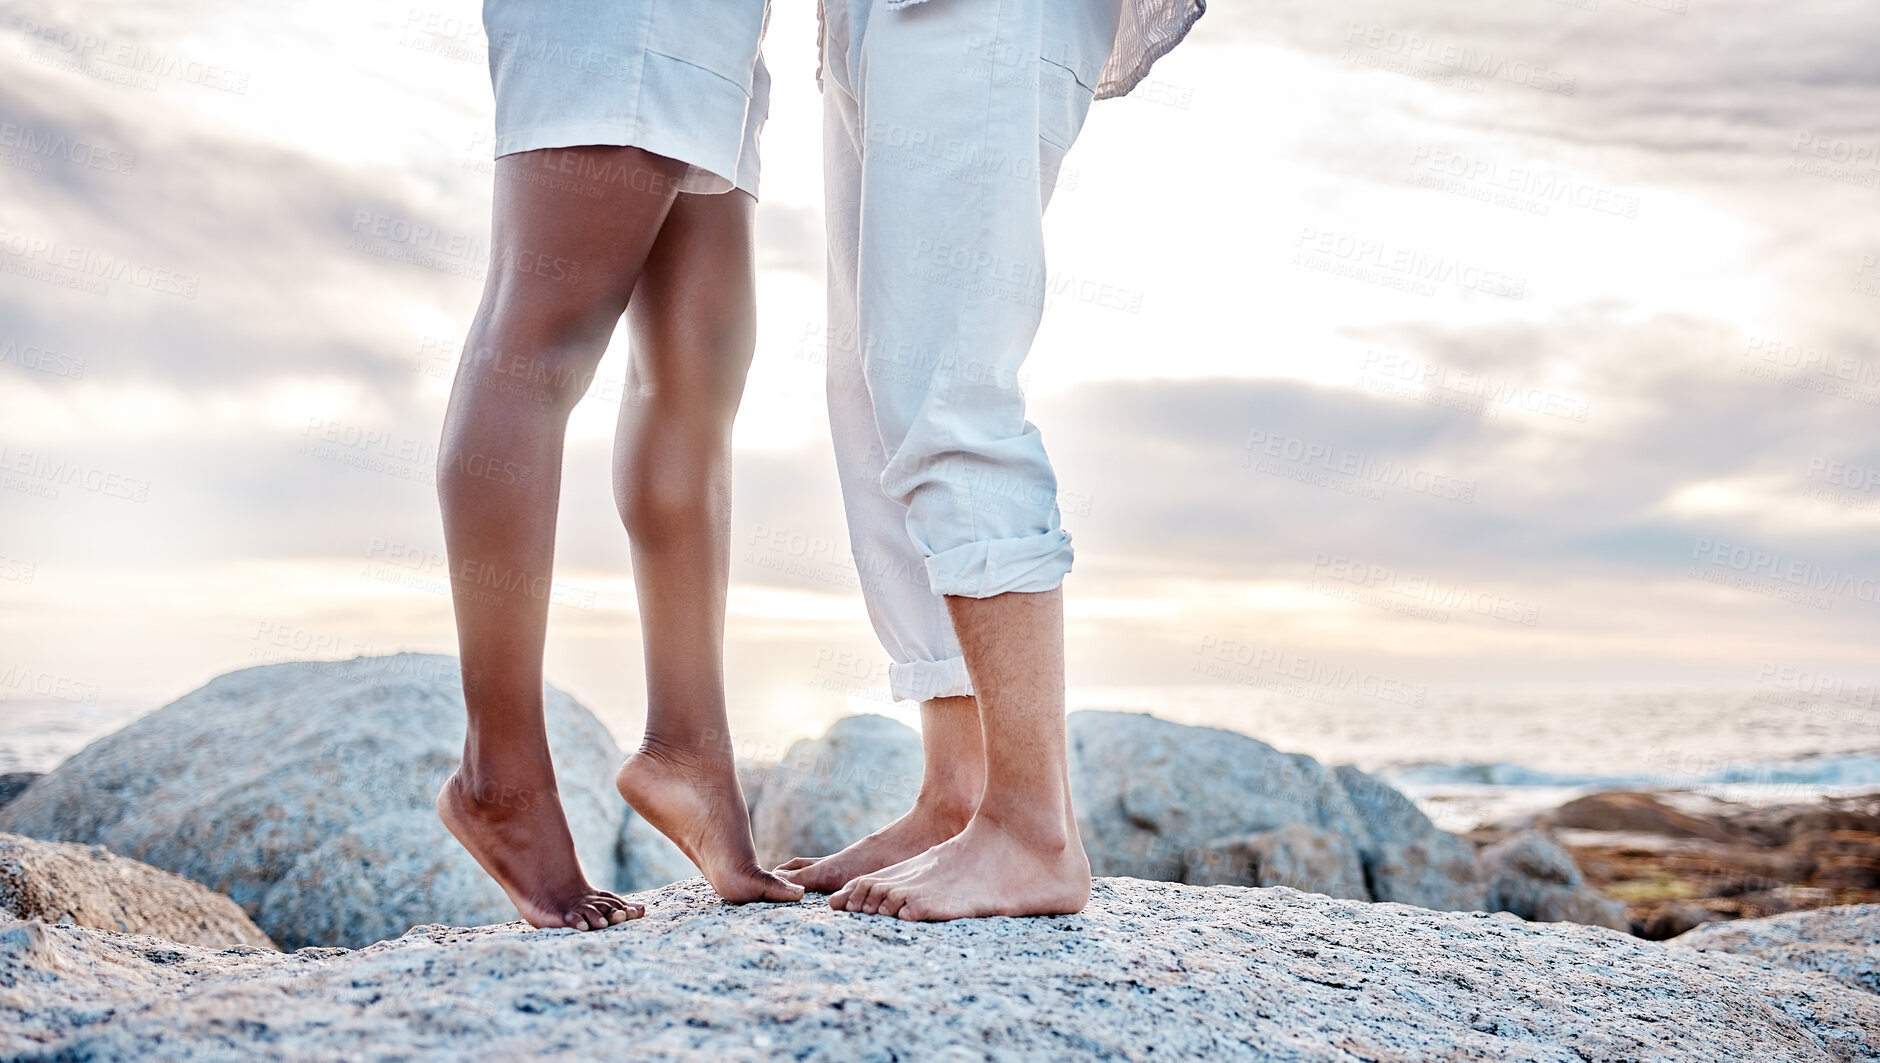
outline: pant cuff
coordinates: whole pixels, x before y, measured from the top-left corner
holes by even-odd
[[[1072,566],[1074,554],[1069,533],[1060,528],[1034,535],[969,543],[926,558],[929,584],[935,594],[977,598],[986,598],[1009,592],[1037,593],[1058,588]]]
[[[906,663],[891,663],[889,670],[890,692],[897,701],[921,701],[942,697],[971,696],[974,691],[962,656],[936,661],[917,661]]]

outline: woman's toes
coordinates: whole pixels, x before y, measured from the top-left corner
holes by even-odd
[[[806,868],[817,862],[818,858],[797,857],[789,860],[777,866],[774,870],[778,872],[792,871]]]

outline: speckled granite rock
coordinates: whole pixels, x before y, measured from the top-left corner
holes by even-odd
[[[242,945],[273,949],[273,943],[232,900],[180,876],[111,854],[104,847],[40,841],[11,834],[0,834],[0,915],[144,935],[212,948]]]
[[[1477,872],[1473,845],[1458,836],[1438,829],[1410,799],[1389,785],[1347,764],[1336,768],[1336,778],[1356,810],[1365,832],[1358,843],[1373,900],[1402,902],[1440,910],[1477,910],[1488,906],[1486,889]]]
[[[821,738],[796,742],[781,762],[760,773],[747,769],[745,774],[762,778],[753,806],[753,832],[759,863],[768,868],[796,856],[821,856],[833,853],[891,821],[912,806],[923,773],[920,737],[913,729],[886,717],[867,714],[839,718]]]
[[[126,856],[178,873],[232,897],[281,946],[363,945],[445,917],[470,924],[512,919],[515,909],[440,824],[432,807],[435,794],[460,757],[465,724],[457,660],[446,656],[402,654],[345,661],[272,664],[231,673],[87,747],[0,811],[0,829],[32,837],[102,844]],[[572,698],[551,688],[547,697],[549,729],[565,805],[582,861],[596,882],[612,882],[624,806],[611,782],[622,756],[604,727]]]
[[[1180,879],[1185,853],[1221,839],[1279,828],[1295,822],[1354,839],[1364,837],[1355,812],[1330,770],[1308,756],[1284,754],[1253,738],[1217,729],[1185,726],[1143,714],[1081,710],[1068,716],[1071,782],[1081,830],[1095,873],[1170,881]]]
[[[1487,906],[1541,922],[1568,921],[1626,931],[1631,927],[1622,903],[1602,897],[1589,887],[1570,854],[1538,831],[1526,831],[1487,847],[1478,854],[1479,864],[1488,883]]]
[[[1671,949],[1730,953],[1800,970],[1821,972],[1868,992],[1880,994],[1880,903],[1831,907],[1767,918],[1705,924],[1666,942]]]
[[[1099,880],[1089,910],[1077,917],[918,925],[831,912],[819,903],[728,908],[692,879],[650,895],[648,917],[604,932],[532,931],[517,924],[468,930],[428,927],[360,951],[220,952],[72,927],[0,925],[0,1057],[24,1061],[103,1059],[126,1061],[589,1059],[870,1060],[1194,1059],[1267,1061],[1588,1060],[1741,1061],[1750,1046],[1758,1063],[1871,1059],[1880,1054],[1880,999],[1825,978],[1724,955],[1674,950],[1596,928],[1330,899],[1281,888],[1262,890]]]
[[[1369,900],[1359,853],[1347,837],[1298,824],[1291,824],[1273,830],[1223,839],[1184,854],[1182,882],[1197,885],[1284,886],[1339,898]]]

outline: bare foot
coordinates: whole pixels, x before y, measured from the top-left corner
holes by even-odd
[[[865,914],[878,914],[907,920],[940,921],[970,917],[1074,914],[1082,910],[1090,897],[1090,866],[1072,821],[1065,830],[1013,829],[980,811],[960,834],[920,855],[851,882],[829,898],[832,908]]]
[[[763,870],[757,862],[746,807],[730,756],[700,756],[647,745],[623,763],[616,780],[619,791],[632,808],[678,847],[699,868],[719,897],[735,905],[760,900],[786,902],[801,900],[804,888]]]
[[[440,791],[435,805],[441,821],[506,893],[524,920],[538,928],[602,929],[644,915],[644,908],[612,893],[591,887],[583,875],[559,798],[553,790],[532,790],[488,784],[475,787],[461,773],[454,773]]]
[[[947,804],[922,795],[908,812],[873,833],[830,856],[815,858],[797,857],[778,866],[777,874],[814,892],[832,893],[859,876],[877,871],[916,856],[960,833],[972,817],[972,804]]]

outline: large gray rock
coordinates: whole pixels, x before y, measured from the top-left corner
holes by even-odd
[[[1347,837],[1298,824],[1291,824],[1277,829],[1220,840],[1185,854],[1182,881],[1193,885],[1284,886],[1334,897],[1361,900],[1369,900],[1359,852]]]
[[[839,719],[821,738],[796,742],[782,762],[761,773],[754,805],[753,830],[759,863],[767,868],[796,856],[823,856],[837,851],[896,818],[911,807],[920,787],[923,754],[918,733],[899,722],[877,715],[858,715]]]
[[[623,893],[632,893],[654,889],[673,883],[699,876],[698,870],[676,845],[630,809],[625,809],[616,854],[619,869],[613,888]]]
[[[1496,910],[1511,912],[1525,919],[1543,922],[1571,921],[1629,932],[1630,924],[1622,903],[1601,896],[1589,886],[1569,853],[1538,831],[1525,831],[1485,848],[1478,855],[1481,870],[1488,883],[1488,905]]]
[[[105,847],[41,841],[10,834],[0,834],[0,912],[21,919],[81,926],[156,937],[217,949],[241,945],[272,949],[273,943],[232,900],[181,876],[111,854]]]
[[[1488,905],[1485,886],[1477,875],[1474,848],[1464,839],[1439,829],[1401,792],[1349,764],[1336,768],[1336,778],[1350,800],[1364,829],[1358,844],[1373,900],[1408,903],[1439,910],[1479,910]]]
[[[1730,953],[1805,971],[1818,971],[1870,993],[1880,993],[1880,904],[1834,906],[1766,918],[1702,925],[1666,942],[1670,949]]]
[[[1221,839],[1276,829],[1294,823],[1354,839],[1363,837],[1354,809],[1330,771],[1308,756],[1283,754],[1265,743],[1233,732],[1181,725],[1142,714],[1082,710],[1068,716],[1071,782],[1081,833],[1095,873],[1169,881],[1180,879],[1186,855]]]
[[[603,932],[531,931],[517,924],[469,930],[429,927],[358,952],[253,953],[213,951],[75,927],[0,926],[0,1059],[126,1061],[589,1059],[713,1059],[874,1060],[1187,1059],[1346,1063],[1357,1060],[1639,1060],[1792,1063],[1870,1059],[1880,1052],[1880,999],[1825,978],[1723,954],[1680,951],[1595,928],[1345,901],[1280,888],[1260,890],[1100,879],[1082,916],[922,925],[832,912],[818,898],[794,905],[727,907],[694,882],[649,895],[647,917]]]
[[[437,820],[433,797],[459,760],[466,724],[457,660],[446,656],[403,654],[390,657],[267,665],[231,673],[87,747],[0,811],[0,829],[35,837],[96,844],[194,880],[232,897],[283,947],[366,944],[442,918],[467,923],[512,920],[514,908]],[[565,693],[548,690],[547,718],[561,795],[585,870],[599,884],[612,883],[624,805],[611,785],[621,754],[603,725]]]

